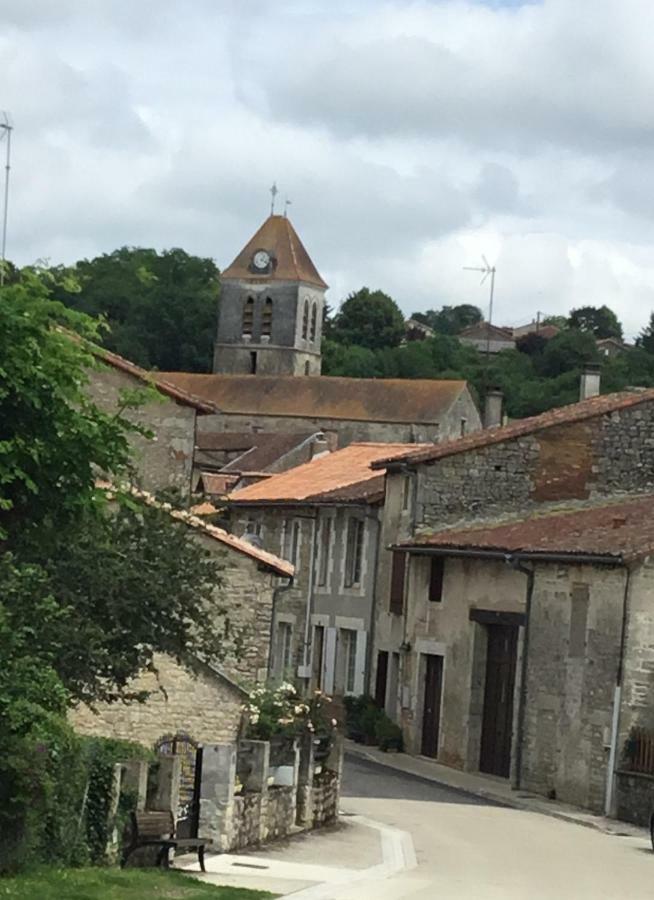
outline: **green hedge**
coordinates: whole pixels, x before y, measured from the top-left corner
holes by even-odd
[[[61,715],[40,716],[38,723],[13,743],[12,751],[0,760],[0,873],[12,872],[39,864],[71,866],[105,862],[105,850],[114,826],[121,830],[122,820],[134,805],[134,798],[123,794],[120,799],[117,821],[109,821],[114,765],[131,757],[147,755],[148,750],[134,743],[97,738],[79,738]]]

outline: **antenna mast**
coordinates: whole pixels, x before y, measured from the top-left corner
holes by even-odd
[[[3,112],[4,121],[0,123],[0,140],[6,137],[6,158],[5,167],[4,200],[2,234],[0,254],[0,287],[4,285],[5,277],[6,247],[8,216],[9,184],[11,161],[11,135],[13,128],[6,112]]]
[[[494,296],[494,287],[496,270],[495,266],[490,266],[486,257],[482,253],[483,266],[477,267],[462,267],[466,270],[479,272],[483,274],[480,284],[482,286],[490,275],[490,289],[489,312],[487,327],[486,354],[488,364],[490,356],[490,328],[492,324]]]

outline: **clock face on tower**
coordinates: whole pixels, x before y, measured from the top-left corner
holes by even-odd
[[[263,270],[267,269],[270,263],[270,254],[265,250],[259,250],[254,253],[253,260],[253,264],[255,268],[259,270]]]

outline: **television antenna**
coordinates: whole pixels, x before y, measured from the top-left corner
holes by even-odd
[[[4,187],[4,202],[3,213],[2,234],[0,252],[0,287],[4,284],[5,278],[6,244],[8,217],[9,183],[11,163],[11,135],[13,128],[7,113],[3,111],[3,121],[0,121],[0,141],[6,140],[5,174]]]
[[[484,284],[487,279],[490,278],[490,288],[489,311],[487,326],[486,354],[488,363],[490,355],[490,341],[491,339],[490,328],[492,324],[494,296],[494,291],[496,268],[490,265],[486,257],[482,253],[483,266],[476,267],[464,266],[464,270],[482,273],[482,278],[480,282],[480,286]]]

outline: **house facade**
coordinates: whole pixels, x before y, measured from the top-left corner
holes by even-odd
[[[640,676],[622,690],[620,738],[609,742],[614,716],[617,671],[641,658],[650,633],[649,613],[641,612],[630,621],[633,655],[620,650],[627,571],[624,560],[632,551],[601,553],[602,559],[576,559],[576,533],[557,549],[566,559],[530,561],[531,577],[503,547],[480,548],[471,540],[454,552],[421,546],[432,534],[480,529],[486,522],[499,529],[506,518],[521,517],[515,548],[524,550],[524,529],[541,524],[563,505],[572,511],[599,504],[614,544],[618,543],[623,515],[611,506],[621,499],[635,497],[654,488],[654,391],[600,396],[505,426],[372,465],[387,468],[376,603],[375,642],[372,663],[372,691],[390,715],[402,724],[408,749],[461,768],[516,778],[517,697],[520,693],[528,581],[533,579],[529,706],[524,707],[521,783],[529,788],[598,810],[616,801],[615,790],[607,796],[606,782],[620,766],[619,753],[628,732],[650,716],[649,673],[641,667]],[[644,586],[633,603],[646,609],[651,602],[648,561],[644,557],[629,579]],[[492,708],[494,692],[503,696],[504,708]]]
[[[281,554],[296,566],[293,585],[277,598],[274,616],[274,635],[271,677],[296,679],[304,688],[319,688],[336,696],[359,695],[366,690],[369,676],[376,574],[378,567],[380,528],[380,508],[384,493],[384,474],[370,470],[370,462],[390,452],[410,449],[402,445],[355,444],[230,494],[228,502],[233,530],[256,537],[264,547]]]

